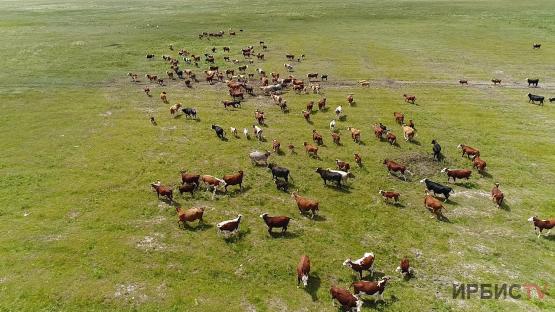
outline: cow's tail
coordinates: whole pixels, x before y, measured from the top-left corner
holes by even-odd
[[[290,179],[293,181],[294,180],[290,172],[289,174],[288,174]]]

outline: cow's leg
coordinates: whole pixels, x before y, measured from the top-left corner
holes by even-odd
[[[547,233],[546,232],[545,236],[549,236],[551,231],[551,229],[549,229]]]

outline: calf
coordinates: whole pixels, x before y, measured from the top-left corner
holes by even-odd
[[[223,139],[221,140],[225,139],[225,132],[222,127],[213,124],[211,127],[215,132],[218,138]]]
[[[301,256],[301,257],[296,269],[297,273],[297,289],[302,281],[304,287],[308,286],[308,281],[310,270],[310,260],[308,256],[305,255]]]
[[[441,194],[445,197],[445,201],[447,201],[451,193],[453,193],[453,189],[451,187],[445,186],[425,178],[420,181],[421,183],[425,183],[426,187],[427,190],[431,191],[435,194],[433,195],[439,194]]]
[[[186,192],[190,193],[192,198],[194,195],[194,191],[198,186],[198,184],[194,183],[184,183],[180,186],[179,187],[179,191],[181,195]]]
[[[401,265],[397,267],[396,271],[400,273],[406,278],[411,277],[414,273],[414,271],[412,267],[410,267],[409,259],[406,257],[405,257],[401,260],[400,264]]]
[[[160,196],[166,197],[166,198],[170,200],[170,202],[173,202],[173,190],[171,187],[162,185],[160,181],[159,181],[151,183],[152,188],[153,187],[157,194],[157,197],[160,198]]]
[[[354,153],[354,158],[356,164],[357,162],[357,164],[360,168],[362,165],[362,160],[361,156],[357,153]]]
[[[282,228],[282,233],[285,233],[287,229],[289,222],[291,218],[284,216],[269,216],[268,213],[265,213],[259,216],[264,220],[264,221],[268,227],[268,232],[271,236],[272,232],[272,228]]]
[[[415,104],[416,96],[412,95],[403,94],[403,95],[405,102],[413,104]]]
[[[464,145],[465,144],[460,144],[456,147],[459,148],[462,150],[462,158],[466,154],[469,159],[471,157],[469,156],[478,157],[480,156],[480,151],[472,147]]]
[[[373,266],[375,258],[373,253],[369,252],[366,252],[360,259],[353,261],[350,258],[344,261],[343,264],[344,266],[349,267],[354,271],[359,273],[360,277],[361,280],[362,278],[362,272],[367,270],[370,274],[370,276],[373,276],[374,266]]]
[[[386,159],[383,162],[384,165],[386,165],[389,174],[391,174],[391,172],[399,172],[402,176],[405,181],[407,180],[406,175],[405,177],[405,172],[406,172],[410,174],[412,173],[406,168],[406,166],[399,164],[394,161]]]
[[[230,186],[235,185],[239,185],[240,187],[241,192],[242,190],[242,185],[244,174],[245,173],[241,170],[234,174],[224,175],[223,177],[223,181],[225,181],[225,190],[227,193],[227,187]]]
[[[312,133],[312,137],[314,142],[315,142],[319,145],[323,145],[323,138],[321,134],[319,133],[314,129]]]
[[[324,169],[320,168],[317,168],[315,172],[319,174],[324,182],[325,185],[327,185],[327,181],[335,181],[337,186],[337,187],[341,187],[341,185],[342,175],[336,172],[332,172],[329,170]]]
[[[492,189],[491,191],[491,195],[492,201],[496,203],[498,209],[499,208],[500,208],[502,204],[504,199],[504,195],[503,193],[499,188],[499,183],[495,183],[495,185]]]
[[[323,98],[318,101],[318,107],[320,111],[325,109],[326,103],[326,98]]]
[[[334,306],[335,306],[335,302],[333,300],[337,300],[343,309],[351,312],[355,311],[360,312],[363,304],[363,301],[349,292],[348,290],[334,286],[333,285],[330,289],[331,298]]]
[[[551,219],[541,220],[536,217],[538,216],[533,216],[528,219],[528,221],[533,223],[534,225],[534,230],[538,229],[539,230],[538,235],[538,239],[544,229],[547,229],[548,231],[545,236],[549,235],[551,231],[551,229],[555,227],[555,219]]]
[[[395,121],[399,124],[403,124],[404,122],[404,114],[400,112],[394,112],[393,115],[395,119]]]
[[[333,143],[337,145],[340,145],[340,134],[338,133],[331,133]]]
[[[308,142],[304,142],[303,144],[305,148],[305,152],[308,154],[314,156],[312,157],[317,157],[318,147],[312,145],[307,143]]]
[[[220,222],[216,226],[218,230],[218,234],[219,232],[225,236],[232,235],[237,232],[238,232],[242,216],[240,213],[237,217],[237,218]]]
[[[262,163],[266,166],[268,165],[267,161],[269,156],[272,154],[268,151],[264,152],[256,151],[252,151],[254,152],[249,153],[249,157],[253,163],[253,164],[257,165]]]
[[[181,222],[185,228],[186,222],[192,222],[196,220],[199,220],[199,224],[204,222],[203,221],[203,214],[205,210],[204,208],[193,208],[186,210],[184,210],[180,207],[176,207],[176,211],[179,219],[178,224]]]
[[[529,88],[531,86],[538,87],[539,79],[532,79],[526,78],[526,80],[528,84]]]
[[[545,98],[543,96],[535,95],[529,93],[528,96],[529,100],[529,104],[530,102],[534,104],[536,103],[534,102],[539,102],[539,105],[543,105],[543,103]]]
[[[194,108],[186,108],[182,109],[183,113],[184,113],[186,118],[190,118],[195,119],[197,118],[197,110]]]
[[[439,219],[439,218],[443,216],[442,212],[442,208],[444,211],[445,209],[439,200],[430,195],[428,191],[426,191],[426,195],[424,199],[424,206],[434,215]],[[432,218],[434,217],[433,215]]]
[[[380,190],[379,193],[386,201],[389,200],[393,199],[396,203],[398,202],[400,195],[400,193],[392,191],[386,191]]]
[[[231,132],[234,137],[238,138],[238,132],[237,128],[234,127],[230,127],[230,130]]]
[[[452,178],[454,183],[455,181],[456,183],[456,179],[463,179],[463,178],[468,180],[472,172],[471,170],[467,169],[452,169],[444,168],[441,171],[442,173],[446,173],[448,177],[448,183]]]
[[[347,172],[350,170],[350,166],[347,162],[337,159],[335,160],[337,168],[340,170]]]
[[[354,294],[360,298],[360,295],[374,295],[378,296],[383,301],[383,294],[386,285],[390,278],[388,276],[384,276],[381,280],[377,281],[357,281],[352,283],[351,285],[353,288]]]
[[[268,163],[268,168],[271,170],[272,174],[272,179],[283,178],[287,183],[290,176],[290,172],[289,169],[282,167],[280,167],[272,163],[270,163],[269,165]]]
[[[307,213],[309,211],[311,212],[312,218],[314,218],[316,214],[316,213],[319,209],[319,203],[318,201],[307,198],[300,196],[297,192],[293,192],[291,196],[296,202],[299,210],[301,214]]]
[[[486,162],[479,157],[475,157],[473,160],[473,167],[477,169],[479,173],[483,173],[485,171],[486,167]]]

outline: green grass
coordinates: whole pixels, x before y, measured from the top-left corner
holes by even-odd
[[[382,303],[367,302],[365,310],[411,311],[546,311],[555,309],[552,289],[544,300],[451,300],[451,283],[531,283],[555,285],[554,238],[537,239],[526,219],[531,216],[554,217],[555,141],[549,130],[555,121],[555,112],[549,102],[543,108],[526,103],[524,78],[540,77],[542,88],[532,92],[555,97],[553,34],[555,30],[555,3],[546,0],[516,1],[343,1],[339,2],[285,1],[269,4],[264,1],[123,1],[32,0],[0,2],[1,106],[0,217],[0,311],[140,310],[147,311],[334,311],[327,292],[333,283],[346,288],[356,276],[340,263],[369,251],[376,253],[376,270],[394,277]],[[144,96],[141,85],[129,82],[126,72],[163,74],[168,67],[161,60],[145,61],[145,53],[170,54],[168,43],[201,54],[213,45],[230,45],[234,51],[264,39],[269,46],[265,62],[249,66],[284,73],[284,53],[307,54],[306,61],[296,65],[295,75],[302,76],[311,71],[330,74],[330,82],[321,84],[331,110],[312,114],[313,125],[306,124],[300,112],[308,101],[319,96],[285,94],[292,113],[284,114],[265,97],[248,98],[241,109],[225,111],[219,101],[227,98],[225,86],[202,83],[191,90],[174,81],[163,87],[151,86],[153,98]],[[244,169],[246,190],[212,198],[207,191],[176,199],[184,207],[205,206],[207,227],[197,230],[177,228],[174,208],[158,200],[148,184],[156,179],[176,186],[181,169],[218,176]],[[423,187],[417,180],[426,176],[445,183],[441,167],[471,167],[455,147],[461,142],[479,148],[492,176],[480,177],[475,171],[469,183],[455,186],[454,203],[447,203],[449,223],[433,221],[422,205]],[[277,191],[266,169],[250,165],[248,151],[270,149],[272,138],[297,145],[298,155],[272,155],[272,161],[291,169],[295,185],[301,194],[320,200],[322,220],[314,221],[301,216],[289,195]],[[361,152],[366,166],[352,170],[356,178],[347,192],[324,187],[314,168],[333,166],[336,158],[352,162],[352,152]],[[209,127],[213,123],[240,128],[252,126],[254,109],[261,108],[268,115],[265,144],[243,138],[220,142]],[[344,108],[348,120],[340,122],[343,146],[333,146],[327,128],[335,107],[346,102],[347,93],[353,93],[358,105]],[[291,215],[294,219],[285,238],[270,238],[259,216],[263,213]],[[167,106],[157,98],[165,89],[172,104],[179,101],[199,109],[200,122],[170,117]],[[393,111],[401,111],[416,122],[419,144],[406,144],[393,120]],[[215,223],[244,214],[240,238],[229,242],[216,235]],[[309,292],[296,288],[295,266],[302,253],[313,260]],[[389,176],[381,163],[385,157],[405,162],[415,174],[409,183]],[[310,141],[312,128],[322,132],[327,146],[320,148],[321,160],[308,158],[301,149],[303,141]],[[401,146],[393,147],[372,137],[372,124],[380,121],[393,127]],[[197,39],[197,33],[230,28],[246,30],[235,38],[207,41]],[[417,278],[405,282],[393,271],[404,254],[411,258]],[[487,195],[495,181],[500,181],[509,209],[498,210]],[[382,188],[401,191],[402,208],[384,204],[377,191]],[[431,162],[431,138],[439,139],[447,158],[445,165]],[[364,144],[359,146],[350,141],[346,126],[360,127]],[[482,84],[497,76],[511,87],[494,87]],[[418,107],[402,102],[402,93],[416,94]],[[369,89],[352,85],[361,78],[377,81]],[[472,85],[460,88],[456,81],[464,76]],[[154,128],[147,120],[153,114],[160,124]],[[543,42],[541,50],[531,51],[532,42]],[[217,52],[219,66],[229,67]]]

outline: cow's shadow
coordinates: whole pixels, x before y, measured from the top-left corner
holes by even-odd
[[[325,216],[318,214],[316,215],[312,218],[308,219],[311,220],[318,222],[322,222],[327,220],[327,218]]]
[[[287,231],[285,232],[277,231],[275,232],[273,231],[269,233],[269,235],[271,238],[280,239],[293,239],[299,237],[299,234],[298,234],[294,232]]]
[[[164,197],[162,197],[158,199],[163,202],[169,206],[171,206],[175,208],[181,208],[181,204],[174,199],[174,200],[170,200]]]
[[[305,292],[306,292],[310,295],[313,302],[319,301],[318,300],[318,294],[317,296],[318,291],[321,286],[321,279],[317,273],[313,273],[309,275],[308,284],[306,288],[304,288]]]
[[[442,214],[438,215],[437,214],[436,218],[438,221],[446,223],[451,223],[449,224],[454,223],[451,220],[444,215]]]
[[[202,222],[204,223],[198,223],[196,226],[192,226],[190,223],[186,222],[185,222],[183,226],[182,225],[183,230],[187,230],[193,232],[204,231],[210,229],[214,227],[214,225],[208,223]]]
[[[415,145],[420,146],[422,145],[421,142],[415,139],[412,139],[409,141],[408,142]]]
[[[539,237],[550,241],[555,241],[555,235],[551,234],[548,236],[543,236]]]
[[[500,209],[507,211],[511,211],[511,208],[509,204],[507,204],[506,200],[503,200],[503,201],[499,208]]]
[[[240,230],[235,234],[224,238],[225,243],[229,244],[234,243],[235,243],[241,240],[247,235],[251,232],[250,231],[249,229],[245,230]]]
[[[478,184],[474,182],[467,181],[465,182],[461,182],[455,183],[455,182],[452,184],[459,186],[469,189],[476,189],[478,188]]]
[[[362,298],[363,303],[363,307],[365,307],[377,310],[383,310],[388,306],[398,301],[399,299],[394,295],[393,295],[388,299],[384,297],[384,300],[380,300],[371,298],[370,297]]]
[[[242,187],[242,191],[239,187],[240,186],[233,185],[234,189],[232,190],[228,189],[230,188],[228,187],[227,195],[228,194],[230,198],[233,198],[241,195],[249,191],[252,187],[253,186],[247,185]]]
[[[489,173],[487,171],[483,171],[478,173],[484,178],[492,178],[493,176]]]
[[[351,193],[351,191],[349,187],[344,184],[341,184],[341,186],[337,186],[336,184],[325,184],[324,186],[327,188],[332,189],[338,192],[347,193]]]

